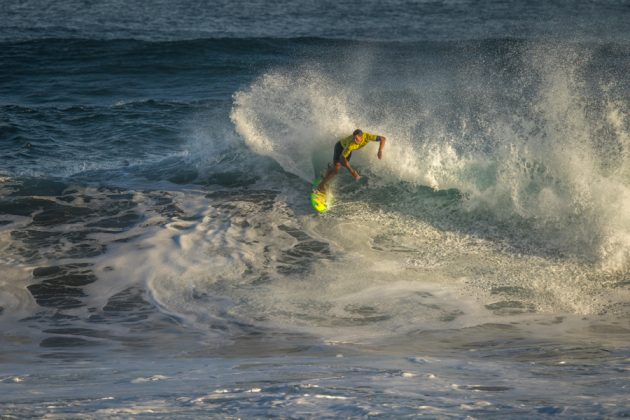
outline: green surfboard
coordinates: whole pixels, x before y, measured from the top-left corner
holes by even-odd
[[[321,178],[317,178],[313,183],[313,189],[310,195],[310,201],[312,206],[315,211],[321,214],[327,212],[331,208],[332,204],[332,194],[329,188],[326,193],[324,193],[317,190],[317,187],[321,181]]]

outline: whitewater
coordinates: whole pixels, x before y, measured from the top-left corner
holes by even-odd
[[[535,2],[526,7],[517,2],[374,2],[309,3],[219,2],[211,6],[189,0],[175,6],[156,0],[150,9],[113,0],[97,5],[34,0],[1,6],[6,25],[0,32],[0,266],[0,415],[10,417],[88,418],[157,416],[163,418],[457,417],[627,417],[630,358],[630,103],[628,7],[624,2]],[[382,161],[373,143],[353,154],[352,163],[363,176],[359,183],[342,171],[334,183],[335,205],[325,216],[314,213],[308,199],[312,182],[331,161],[334,143],[357,128],[388,137]]]

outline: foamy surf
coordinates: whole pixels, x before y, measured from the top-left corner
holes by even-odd
[[[620,2],[573,4],[550,2],[507,3],[499,15],[495,3],[340,2],[319,12],[306,3],[217,2],[209,9],[185,0],[177,6],[156,1],[151,8],[108,2],[90,6],[59,2],[43,7],[36,1],[7,7],[6,24],[0,28],[0,136],[3,140],[0,201],[0,412],[13,417],[412,417],[619,417],[627,415],[628,320],[627,239],[627,8]],[[363,179],[357,184],[343,172],[334,183],[336,206],[324,216],[314,215],[308,201],[312,178],[330,162],[334,142],[357,127],[389,137],[382,161],[372,144],[352,156]]]
[[[460,91],[450,115],[439,115],[433,108],[441,109],[454,88],[439,80],[429,93],[416,89],[417,80],[397,79],[394,89],[405,92],[403,97],[371,93],[376,74],[370,73],[346,85],[334,69],[301,68],[267,73],[235,96],[231,117],[247,145],[255,152],[273,158],[286,170],[308,180],[324,166],[335,140],[358,127],[392,137],[384,162],[377,162],[372,152],[363,152],[354,158],[381,182],[392,184],[403,182],[429,186],[437,190],[455,188],[466,196],[462,207],[491,211],[500,223],[526,223],[558,251],[597,264],[602,270],[626,272],[627,268],[629,221],[625,210],[630,192],[626,171],[628,150],[627,103],[619,86],[608,76],[590,72],[589,51],[583,48],[525,44],[513,47],[510,65],[516,68],[508,81],[496,68],[480,74],[479,63],[461,63],[452,76],[457,80],[466,79],[465,90]],[[499,84],[489,91],[491,79]],[[395,69],[403,74],[410,69]]]

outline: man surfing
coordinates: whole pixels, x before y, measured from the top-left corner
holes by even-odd
[[[333,161],[333,165],[329,168],[320,184],[314,190],[324,194],[329,183],[338,173],[342,166],[346,167],[352,176],[358,181],[361,177],[357,171],[350,166],[350,159],[353,151],[357,150],[362,148],[372,141],[376,141],[380,143],[377,155],[378,159],[382,159],[383,149],[386,142],[386,137],[363,132],[362,130],[356,129],[350,136],[343,138],[335,144]]]

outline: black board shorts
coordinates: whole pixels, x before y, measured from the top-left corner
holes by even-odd
[[[334,149],[334,154],[333,161],[334,163],[339,162],[341,162],[341,155],[344,149],[341,144],[340,142],[337,142]],[[352,153],[352,152],[348,155],[347,160],[349,161],[351,157]]]

